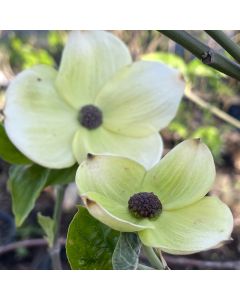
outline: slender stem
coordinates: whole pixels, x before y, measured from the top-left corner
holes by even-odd
[[[54,212],[53,218],[55,223],[54,226],[54,244],[58,239],[58,238],[60,227],[60,222],[62,210],[62,204],[64,196],[65,187],[58,185],[60,186],[56,186],[56,198]]]
[[[162,264],[152,247],[148,247],[144,245],[142,245],[143,250],[147,258],[153,267],[154,267],[159,270],[163,270],[164,268]]]
[[[234,58],[236,59],[236,61],[240,62],[240,47],[226,35],[223,31],[219,30],[205,30],[206,33],[210,36],[220,45]]]
[[[240,121],[235,118],[234,118],[225,112],[214,106],[208,103],[192,92],[191,87],[189,86],[187,86],[185,90],[185,95],[187,98],[189,100],[193,102],[199,106],[209,111],[214,115],[223,120],[229,124],[239,129],[240,129]]]
[[[141,270],[155,270],[152,268],[142,264],[138,264],[138,268],[136,269]]]
[[[158,247],[157,252],[162,263],[164,268],[164,270],[170,270],[170,268],[169,268],[165,259],[163,256],[163,255],[160,249]]]
[[[210,50],[210,48],[206,45],[185,31],[183,30],[159,30],[162,34],[166,36],[182,46],[188,50],[193,54],[200,59],[202,59],[202,55]]]
[[[56,198],[54,212],[53,218],[54,220],[54,241],[53,246],[49,249],[52,262],[52,268],[55,270],[61,270],[62,268],[61,262],[60,255],[61,246],[58,239],[60,227],[61,214],[62,210],[62,204],[64,196],[64,192],[65,188],[64,186],[56,186]]]
[[[216,52],[208,46],[203,43],[185,31],[181,30],[158,30],[163,34],[184,47],[198,58],[204,63],[217,70],[227,75],[236,79],[240,80],[240,65],[232,61],[226,57]]]
[[[48,241],[45,239],[31,239],[27,240],[17,241],[6,245],[0,246],[0,255],[3,255],[11,251],[14,251],[20,248],[37,247],[43,247],[48,245]],[[66,241],[64,238],[59,238],[59,241],[60,245],[65,245]]]
[[[233,270],[239,270],[240,268],[240,262],[239,260],[221,261],[213,261],[197,259],[179,256],[175,256],[165,255],[165,257],[168,263],[174,266],[175,265],[184,267],[181,269],[186,269],[187,266],[198,267],[196,268],[203,269],[224,270],[228,269]]]
[[[198,267],[204,269],[202,268],[221,269],[223,270],[228,269],[234,269],[239,270],[240,268],[240,260],[213,261],[189,258],[188,257],[176,256],[165,255],[166,260],[170,263],[174,265],[180,265],[184,266],[189,265]],[[25,248],[36,247],[45,247],[49,244],[48,243],[46,239],[30,239],[28,240],[24,240],[11,243],[6,245],[0,246],[0,255],[3,255],[20,248],[27,247]],[[66,241],[63,237],[58,240],[61,245],[65,245]],[[140,264],[140,268],[138,269],[142,271],[143,267],[149,268],[147,266]]]

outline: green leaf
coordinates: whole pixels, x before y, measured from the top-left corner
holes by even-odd
[[[10,168],[9,179],[9,186],[12,197],[12,207],[15,218],[16,226],[21,226],[24,221],[34,206],[36,201],[46,184],[49,172],[49,170],[44,168],[37,165],[25,166],[17,165],[19,166],[13,166]]]
[[[188,130],[186,126],[177,121],[173,121],[168,127],[168,128],[171,132],[176,133],[182,138],[184,139],[187,138],[188,134]]]
[[[68,168],[60,169],[50,169],[50,170],[46,186],[53,185],[62,185],[67,184],[71,182],[74,182],[76,174],[77,168],[78,168],[78,164],[76,164],[73,166]]]
[[[121,233],[115,249],[113,255],[112,259],[113,269],[118,270],[136,270],[138,266],[140,250],[141,250],[141,243],[139,239],[137,234],[133,233]]]
[[[11,164],[31,164],[32,162],[19,151],[11,142],[8,137],[2,124],[0,124],[0,157],[7,162]]]
[[[112,269],[112,261],[111,261],[113,252],[116,245],[119,234],[105,225],[101,223],[91,216],[88,212],[86,208],[79,206],[77,214],[74,217],[69,227],[68,231],[66,247],[67,256],[72,269],[77,270],[81,269],[84,270],[105,270]]]
[[[54,242],[54,220],[51,218],[47,216],[44,216],[40,213],[39,212],[37,216],[38,218],[38,222],[44,231],[46,235],[46,237],[45,237],[48,243],[49,247],[52,247]]]
[[[77,164],[69,168],[57,170],[53,169],[48,169],[35,164],[31,165],[25,166],[18,165],[10,167],[9,186],[12,197],[12,206],[15,217],[16,226],[20,227],[28,215],[34,207],[35,203],[41,192],[44,188],[50,185],[54,185],[61,184],[59,185],[67,184],[74,181],[75,176],[77,168]]]

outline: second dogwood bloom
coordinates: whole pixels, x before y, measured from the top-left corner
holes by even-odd
[[[125,158],[105,156],[89,156],[88,160],[82,163],[79,167],[76,178],[76,182],[84,203],[91,214],[100,221],[116,230],[124,232],[137,232],[143,244],[147,246],[155,247],[172,254],[187,254],[205,250],[216,247],[222,242],[229,240],[233,227],[233,218],[229,208],[216,197],[206,196],[215,179],[215,168],[212,155],[206,145],[197,140],[188,140],[178,145],[165,156],[158,164],[148,171],[137,163]]]

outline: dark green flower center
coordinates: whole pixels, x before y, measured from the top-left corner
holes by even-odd
[[[128,202],[128,208],[129,210],[135,217],[140,218],[153,218],[157,216],[161,213],[162,209],[162,205],[159,199],[154,193],[142,192],[141,193],[133,194],[135,195],[131,196]]]
[[[99,127],[102,124],[103,120],[102,111],[97,107],[93,105],[86,105],[82,107],[79,112],[78,119],[81,125],[86,128],[89,129],[95,129]]]

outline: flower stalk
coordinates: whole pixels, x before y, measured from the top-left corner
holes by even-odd
[[[58,239],[59,235],[60,228],[60,224],[62,208],[62,204],[64,197],[65,186],[56,186],[55,190],[56,194],[56,198],[54,212],[53,218],[54,222],[54,240],[53,245],[49,250],[52,262],[52,268],[55,270],[61,270],[62,266],[61,262],[60,255],[61,246]]]
[[[162,34],[166,36],[182,46],[193,54],[198,58],[205,64],[225,74],[238,80],[240,80],[240,66],[226,57],[216,52],[208,46],[203,43],[185,31],[183,30],[159,30]]]
[[[137,270],[155,270],[152,268],[142,264],[138,264],[138,266]]]
[[[147,258],[153,267],[154,267],[159,270],[163,270],[164,268],[163,264],[162,263],[156,254],[153,248],[151,247],[147,247],[149,246],[142,245],[143,250]]]

